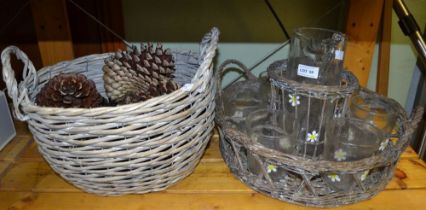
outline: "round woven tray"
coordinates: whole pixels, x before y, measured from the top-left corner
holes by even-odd
[[[200,53],[186,52],[174,52],[176,70],[175,77],[181,88],[169,94],[153,98],[143,102],[113,107],[103,107],[87,109],[79,108],[50,108],[37,106],[34,102],[36,94],[50,78],[62,72],[76,72],[84,74],[95,82],[99,92],[105,96],[102,77],[104,60],[112,54],[91,55],[45,67],[37,72],[28,57],[17,48],[12,46],[5,49],[1,56],[3,67],[3,77],[6,83],[9,95],[13,102],[15,116],[19,119],[27,122],[41,153],[50,166],[66,180],[84,191],[104,195],[114,195],[134,193],[144,193],[163,190],[190,174],[199,161],[210,138],[214,123],[214,109],[215,83],[213,77],[212,61],[216,51],[219,33],[218,29],[214,28],[201,40]],[[25,64],[23,81],[17,84],[10,62],[11,53]]]
[[[417,124],[422,117],[423,109],[417,109],[409,120],[403,108],[395,101],[388,99],[398,116],[396,131],[383,151],[378,152],[367,158],[355,161],[341,161],[315,160],[298,155],[289,154],[267,148],[251,140],[245,132],[235,126],[232,117],[225,116],[218,100],[216,121],[218,125],[220,134],[220,147],[221,153],[227,165],[235,176],[254,190],[280,200],[301,205],[317,207],[335,207],[368,199],[384,189],[393,176],[394,170],[401,154],[409,144],[409,140]],[[335,183],[330,183],[329,175],[340,175],[339,181],[346,179],[351,180],[347,183],[351,186],[350,190],[342,189]],[[259,169],[259,173],[253,173],[249,162],[254,160]],[[375,97],[382,97],[363,89],[363,94],[371,94]],[[219,74],[225,71],[221,68]],[[305,92],[310,94],[309,90]],[[323,97],[319,95],[313,95]]]

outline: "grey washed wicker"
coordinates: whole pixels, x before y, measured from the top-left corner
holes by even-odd
[[[216,121],[218,125],[220,134],[220,151],[227,165],[235,176],[254,190],[280,200],[301,205],[316,207],[335,207],[368,199],[372,197],[384,189],[393,176],[395,168],[401,154],[409,144],[409,140],[417,124],[422,117],[423,109],[418,109],[409,120],[404,110],[397,102],[387,99],[394,107],[398,117],[397,122],[397,132],[391,139],[384,150],[364,159],[353,161],[333,161],[309,158],[299,154],[290,154],[267,148],[252,141],[246,132],[236,127],[232,117],[224,115],[222,103],[219,96],[231,94],[218,93],[218,98],[216,110]],[[351,180],[354,187],[350,190],[339,190],[328,180],[330,175],[334,176],[338,174]],[[299,94],[313,95],[317,93],[321,97],[321,89],[316,89],[312,86],[298,85]],[[249,159],[254,160],[260,169],[260,173],[256,174],[251,171]],[[221,67],[218,74],[225,72],[225,66],[230,63],[238,64],[242,69],[243,65],[227,60]],[[253,84],[253,79],[249,79],[245,84],[241,81],[237,85],[248,85]],[[371,94],[375,97],[382,97],[363,89],[361,94]],[[274,68],[278,68],[280,63],[276,63]],[[331,88],[326,91],[333,92]],[[220,84],[219,75],[217,79]],[[282,88],[289,88],[288,85]],[[235,88],[229,87],[232,91]]]
[[[9,94],[13,102],[15,116],[19,119],[27,122],[42,155],[52,168],[66,180],[84,191],[104,195],[116,195],[134,193],[144,193],[163,190],[190,174],[199,161],[210,138],[214,123],[214,108],[215,84],[213,78],[213,66],[212,61],[215,55],[218,42],[219,31],[214,27],[202,40],[199,53],[187,52],[173,52],[176,68],[175,79],[182,87],[172,93],[137,103],[113,107],[102,107],[89,109],[75,108],[50,108],[37,106],[33,101],[40,88],[53,76],[62,72],[77,72],[85,74],[88,78],[94,80],[99,91],[104,95],[102,66],[105,58],[110,57],[110,53],[87,56],[45,67],[37,72],[28,57],[16,47],[7,47],[2,54],[3,74]],[[14,54],[25,64],[23,81],[18,84],[10,63],[10,54]]]

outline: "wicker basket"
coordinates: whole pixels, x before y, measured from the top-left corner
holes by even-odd
[[[85,74],[88,78],[94,80],[100,93],[104,95],[102,67],[106,58],[112,53],[88,56],[46,67],[37,72],[26,55],[17,48],[12,46],[5,49],[2,54],[3,74],[9,94],[13,101],[15,117],[27,122],[41,153],[50,166],[66,180],[84,191],[104,195],[115,195],[135,193],[144,193],[163,190],[190,174],[199,161],[210,138],[214,123],[214,109],[215,83],[213,79],[213,59],[217,48],[219,31],[214,27],[203,39],[200,45],[200,53],[187,52],[174,52],[176,70],[175,77],[181,88],[169,94],[153,98],[143,102],[113,107],[102,107],[89,109],[77,108],[49,108],[37,106],[33,101],[40,88],[53,76],[62,72],[77,72]],[[10,62],[10,56],[13,52],[25,64],[23,81],[17,84]]]
[[[395,109],[397,116],[397,131],[392,137],[384,150],[361,160],[351,161],[314,160],[310,157],[305,157],[299,154],[291,154],[268,148],[252,140],[245,131],[235,126],[232,117],[225,116],[219,99],[216,112],[216,121],[219,127],[220,137],[220,148],[223,158],[233,174],[239,179],[253,189],[267,195],[280,200],[301,205],[317,207],[334,207],[353,203],[371,198],[379,192],[384,189],[393,176],[394,170],[401,154],[407,146],[412,133],[422,116],[423,110],[418,108],[410,120],[407,116],[403,108],[395,101],[387,99]],[[339,185],[330,182],[330,177],[347,182],[350,188],[338,188],[346,185]],[[253,79],[249,79],[245,84],[237,84],[249,86]],[[225,65],[223,65],[218,74],[225,72]],[[258,171],[253,172],[253,164],[258,167]],[[373,97],[382,97],[367,91],[366,94],[373,94]],[[342,176],[337,179],[336,175]],[[217,95],[227,95],[222,93]]]

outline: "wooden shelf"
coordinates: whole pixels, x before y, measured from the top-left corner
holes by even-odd
[[[220,209],[309,209],[303,207],[279,201],[257,193],[243,184],[232,175],[223,161],[219,151],[218,135],[215,133],[200,163],[191,175],[165,191],[140,195],[131,195],[112,197],[106,197],[85,193],[65,181],[49,167],[38,152],[37,147],[24,123],[17,123],[18,136],[0,153],[0,209],[30,209],[39,210],[62,209],[66,210],[85,209],[101,210],[132,209],[173,209],[177,210]],[[396,171],[395,176],[387,186],[385,190],[370,200],[342,207],[339,209],[372,209],[376,210],[393,208],[394,209],[424,209],[424,198],[426,194],[426,164],[420,160],[412,149],[408,148],[402,155]]]

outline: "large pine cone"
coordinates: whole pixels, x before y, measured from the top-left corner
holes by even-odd
[[[129,51],[118,51],[110,58],[105,60],[104,73],[104,83],[106,92],[109,98],[118,104],[124,104],[133,103],[146,100],[158,96],[169,93],[179,88],[178,85],[173,79],[173,74],[175,71],[174,61],[170,49],[163,50],[162,45],[158,43],[155,49],[152,43],[148,43],[147,45],[141,45],[141,50],[138,50],[136,47]]]
[[[41,106],[52,107],[75,108],[87,108],[103,106],[102,105],[104,101],[103,97],[99,94],[96,88],[95,84],[92,80],[88,80],[83,74],[73,73],[68,73],[66,74],[62,73],[57,75],[48,81],[36,96],[36,101],[37,105]]]

